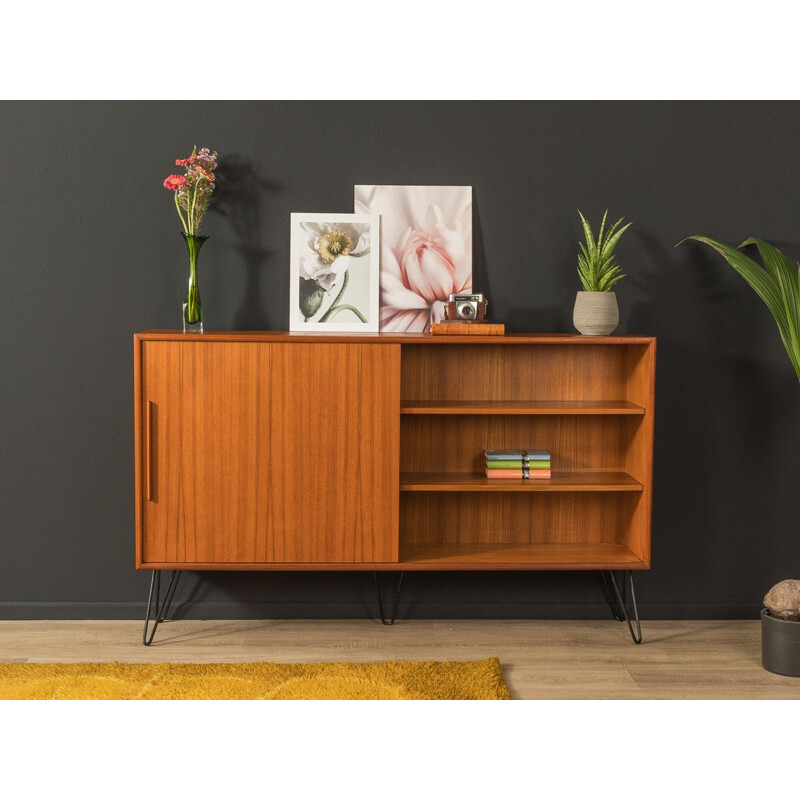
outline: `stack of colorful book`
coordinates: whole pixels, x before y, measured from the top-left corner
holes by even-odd
[[[552,478],[551,465],[551,457],[549,451],[543,450],[485,450],[486,466],[486,477],[492,479],[548,479]]]

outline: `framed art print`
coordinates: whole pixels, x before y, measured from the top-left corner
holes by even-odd
[[[358,213],[379,214],[381,219],[380,308],[381,330],[400,332],[429,330],[431,324],[441,320],[445,303],[451,294],[470,292],[472,285],[472,186],[355,185],[354,209]]]
[[[290,331],[375,332],[379,331],[379,263],[380,241],[379,218],[377,214],[315,214],[293,213],[291,217]]]

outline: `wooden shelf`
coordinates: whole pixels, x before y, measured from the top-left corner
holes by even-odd
[[[201,562],[171,561],[142,563],[142,569],[153,569],[313,571],[417,571],[436,570],[469,571],[492,570],[570,570],[647,569],[648,565],[627,547],[617,543],[525,544],[409,544],[400,544],[399,560],[388,562],[261,562]]]
[[[490,479],[481,474],[473,473],[411,473],[405,472],[400,474],[400,491],[519,492],[539,491],[552,492],[591,491],[614,492],[642,492],[643,485],[627,474],[619,472],[611,473],[557,473],[550,480],[532,479]]]
[[[434,414],[461,415],[473,414],[478,415],[644,415],[645,409],[641,406],[625,401],[437,401],[402,401],[400,412],[404,414],[430,415]]]
[[[558,544],[405,544],[401,546],[400,563],[409,567],[426,565],[440,569],[505,569],[523,569],[527,568],[544,569],[629,569],[646,568],[645,563],[626,546],[614,543],[560,543]]]

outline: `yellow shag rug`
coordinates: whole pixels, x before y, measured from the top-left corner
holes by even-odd
[[[511,699],[497,658],[469,662],[405,662],[288,664],[266,663],[198,664],[165,663],[155,664],[93,663],[37,664],[0,663],[0,700],[116,700],[139,699],[162,700],[250,700],[255,699],[300,700],[494,700]]]

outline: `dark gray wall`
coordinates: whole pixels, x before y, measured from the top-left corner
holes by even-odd
[[[288,322],[289,212],[351,211],[354,183],[472,184],[476,195],[475,284],[491,297],[493,316],[515,331],[571,331],[580,207],[595,223],[605,207],[636,222],[619,246],[619,258],[630,277],[618,286],[622,332],[659,336],[652,571],[638,579],[643,615],[655,617],[755,617],[763,594],[779,578],[799,577],[800,391],[771,317],[744,282],[720,259],[696,244],[673,245],[688,234],[704,233],[733,244],[756,234],[799,256],[800,108],[797,103],[376,103],[135,103],[34,103],[0,104],[1,395],[0,617],[140,617],[149,575],[134,571],[132,333],[141,329],[178,327],[187,262],[171,197],[160,182],[194,143],[219,150],[228,180],[206,225],[201,282],[208,329],[286,329]],[[400,614],[419,617],[607,617],[597,575],[577,573],[411,574]],[[366,616],[373,613],[371,574],[192,574],[178,593],[186,616]]]

